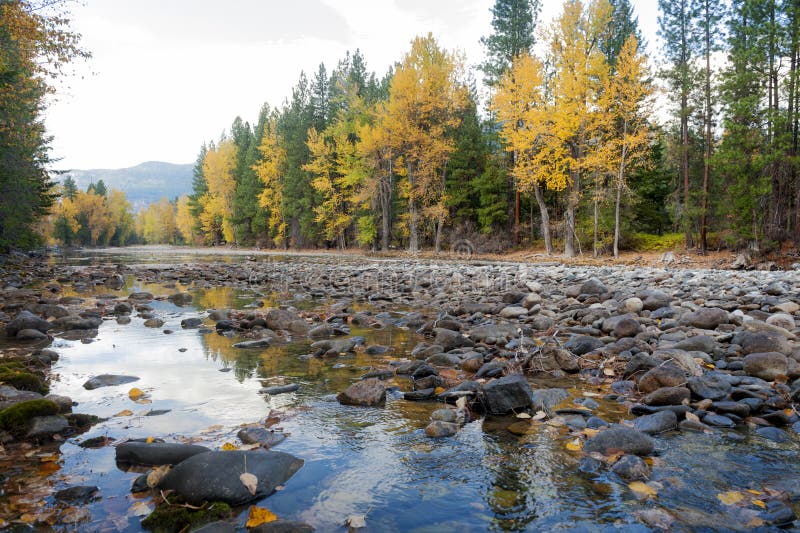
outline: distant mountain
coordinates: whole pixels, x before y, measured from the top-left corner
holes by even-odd
[[[91,184],[102,179],[108,189],[117,189],[123,191],[133,206],[137,210],[164,197],[171,199],[192,192],[192,164],[176,164],[152,161],[143,163],[130,168],[114,169],[72,170],[59,177],[57,181],[62,181],[67,176],[71,176],[75,181],[79,189],[84,190]]]

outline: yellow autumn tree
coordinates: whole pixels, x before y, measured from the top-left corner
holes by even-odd
[[[546,80],[542,63],[538,58],[525,54],[515,58],[511,68],[500,79],[490,104],[501,125],[500,134],[506,145],[506,149],[514,154],[514,165],[512,172],[518,188],[523,191],[533,191],[540,211],[541,227],[547,253],[552,254],[552,245],[549,224],[549,215],[542,188],[546,187],[558,191],[564,190],[569,180],[566,159],[568,155],[563,131],[557,128],[552,101],[547,100]]]
[[[267,210],[268,218],[267,223],[271,237],[277,245],[285,244],[288,225],[286,221],[283,198],[284,184],[284,176],[286,168],[286,152],[278,135],[275,117],[271,117],[265,125],[264,133],[259,145],[260,159],[252,168],[265,187],[258,198],[259,206]]]
[[[649,81],[647,59],[639,50],[636,36],[630,36],[624,43],[619,55],[615,75],[607,78],[606,84],[601,101],[602,115],[606,123],[606,134],[599,152],[599,163],[608,175],[612,177],[615,189],[614,216],[615,221],[613,251],[615,257],[619,256],[620,222],[620,213],[622,194],[627,188],[627,174],[629,170],[646,164],[651,148],[647,118],[650,113],[650,98],[652,91]]]
[[[193,244],[196,242],[195,223],[191,210],[190,200],[187,194],[178,198],[175,211],[175,224],[178,232],[183,240],[187,244]]]
[[[163,198],[138,213],[136,221],[137,230],[145,242],[152,244],[174,244],[177,230],[176,223],[176,212],[175,205],[166,198]]]
[[[107,231],[111,222],[111,215],[108,208],[106,197],[92,192],[83,192],[79,191],[74,197],[74,202],[77,213],[77,219],[81,224],[82,228],[88,235],[89,239],[89,243],[92,247],[97,245],[101,236]]]
[[[359,140],[357,148],[364,175],[358,197],[362,202],[370,204],[379,214],[381,229],[381,250],[388,251],[392,230],[392,206],[394,185],[395,163],[399,144],[391,138],[391,133],[387,125],[388,113],[384,103],[379,103],[372,111],[369,120],[360,126],[358,133]],[[377,229],[374,218],[365,215],[358,219],[359,237],[364,245],[369,230],[374,237]]]
[[[132,207],[123,191],[112,189],[108,194],[107,200],[109,215],[108,228],[105,237],[105,244],[108,245],[113,240],[120,246],[124,247],[134,230],[134,224],[133,217],[131,213]]]
[[[233,201],[236,183],[233,174],[236,163],[236,147],[232,140],[223,138],[218,144],[206,153],[203,163],[203,175],[209,190],[198,199],[202,209],[200,216],[201,227],[208,241],[217,242],[220,238],[229,243],[236,242],[235,227],[232,221],[233,213]]]
[[[563,162],[567,170],[564,251],[565,257],[575,256],[575,211],[581,196],[582,180],[584,173],[594,171],[596,163],[593,152],[601,148],[598,139],[603,123],[600,100],[609,71],[606,59],[599,47],[600,42],[610,27],[612,8],[607,0],[567,0],[559,17],[553,22],[548,31],[550,62],[554,68],[548,89],[553,98],[552,121],[550,126],[554,135],[565,140],[567,152]]]
[[[409,251],[416,252],[419,248],[419,232],[420,214],[435,224],[435,250],[439,251],[447,211],[444,183],[447,162],[455,149],[452,132],[460,124],[460,112],[467,102],[467,90],[463,80],[463,61],[461,55],[441,49],[432,34],[422,37],[416,37],[412,42],[411,50],[404,56],[392,79],[387,106],[387,141],[395,144],[403,166],[401,190],[406,193],[408,204]]]

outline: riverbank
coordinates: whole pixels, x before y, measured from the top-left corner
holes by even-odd
[[[61,398],[57,412],[32,412],[4,434],[3,465],[20,464],[5,480],[0,515],[8,522],[102,530],[154,528],[153,512],[174,516],[166,530],[221,518],[230,530],[243,529],[253,504],[291,522],[292,531],[339,529],[350,519],[378,530],[515,530],[606,525],[676,530],[719,528],[741,530],[792,525],[800,496],[800,422],[795,407],[800,399],[800,277],[799,273],[510,262],[306,253],[204,252],[152,247],[95,253],[51,261],[19,256],[0,267],[0,352],[45,382]],[[258,480],[278,480],[249,492],[239,478],[244,455]],[[6,393],[7,408],[45,400],[26,391],[24,401]],[[70,420],[65,408],[96,417],[80,428]],[[86,501],[66,503],[57,493],[71,489]],[[232,492],[196,492],[197,485],[224,487]],[[45,417],[55,431],[30,433]],[[200,516],[184,504],[216,511]]]

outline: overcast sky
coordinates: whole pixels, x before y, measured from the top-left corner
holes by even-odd
[[[490,33],[492,0],[226,0],[87,0],[72,10],[74,29],[83,35],[83,44],[94,55],[63,88],[45,115],[49,133],[55,136],[52,156],[62,158],[57,168],[118,168],[132,166],[145,161],[193,162],[203,141],[218,137],[237,115],[253,122],[264,101],[276,107],[288,96],[301,71],[314,72],[322,61],[330,70],[347,50],[361,49],[369,69],[382,74],[407,51],[414,36],[431,32],[445,47],[463,49],[471,66],[484,58],[479,38]],[[642,32],[651,48],[656,44],[657,0],[633,0]],[[548,21],[560,11],[560,0],[543,0],[542,21]]]

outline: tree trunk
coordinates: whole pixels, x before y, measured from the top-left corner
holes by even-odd
[[[434,247],[435,252],[437,255],[440,251],[441,238],[444,224],[444,220],[438,220],[436,224],[436,229]]]
[[[685,231],[685,239],[686,249],[691,248],[693,244],[692,239],[691,227],[688,221],[690,202],[689,161],[689,119],[688,102],[689,90],[687,86],[689,84],[688,41],[688,26],[686,18],[688,14],[684,13],[681,26],[681,66],[682,70],[680,111],[681,133],[681,172],[683,180],[683,223]]]
[[[392,173],[392,164],[390,160],[389,165],[388,174],[381,184],[382,189],[380,192],[382,215],[382,225],[381,246],[383,251],[388,251],[389,247],[390,234],[391,230],[391,213]]]
[[[544,200],[543,194],[540,186],[538,183],[534,183],[534,193],[540,212],[542,233],[545,245],[547,255],[551,255],[553,254],[549,223],[549,215],[547,206]]]
[[[705,56],[706,62],[705,85],[705,111],[704,115],[705,129],[705,145],[703,179],[703,191],[700,236],[700,251],[704,256],[707,252],[707,219],[708,203],[709,181],[712,136],[711,127],[712,118],[711,101],[711,67],[710,62],[711,48],[711,31],[710,24],[711,24],[709,0],[705,0],[704,5],[705,27]]]
[[[598,249],[598,200],[596,194],[593,203],[593,257],[597,258],[599,254]]]

